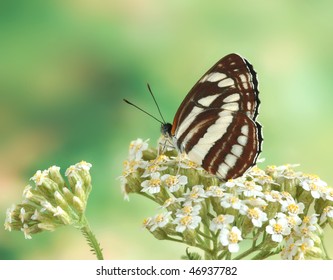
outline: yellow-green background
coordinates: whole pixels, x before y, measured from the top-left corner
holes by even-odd
[[[157,240],[141,227],[142,218],[156,214],[156,206],[138,196],[130,196],[130,203],[123,200],[117,178],[121,173],[122,161],[126,158],[129,141],[140,137],[155,142],[159,135],[159,123],[122,102],[125,97],[157,116],[157,112],[146,88],[146,82],[150,83],[166,119],[172,122],[173,116],[184,96],[205,71],[224,55],[235,52],[243,55],[253,64],[259,76],[262,105],[259,118],[264,127],[264,151],[262,155],[266,160],[262,167],[268,164],[301,163],[300,170],[317,174],[330,184],[333,180],[332,166],[333,68],[333,1],[308,1],[302,0],[258,1],[181,1],[177,0],[159,1],[150,0],[132,1],[91,0],[59,1],[32,0],[12,1],[0,1],[0,221],[4,221],[6,208],[21,200],[22,190],[36,170],[45,169],[54,164],[60,166],[64,172],[68,166],[82,160],[92,163],[93,188],[87,210],[87,215],[108,259],[178,259],[185,246]],[[23,233],[0,230],[0,259],[93,259],[80,232],[69,227],[33,236],[33,240],[24,240]],[[333,239],[327,236],[328,251],[333,255]]]

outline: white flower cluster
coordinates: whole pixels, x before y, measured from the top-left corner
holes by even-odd
[[[87,202],[91,189],[91,177],[89,171],[92,164],[82,161],[69,167],[65,174],[69,182],[69,186],[67,186],[60,172],[60,168],[55,165],[44,171],[38,170],[31,179],[35,186],[27,185],[23,192],[23,200],[20,204],[14,205],[6,210],[6,219],[4,224],[6,231],[19,230],[23,232],[26,239],[32,239],[31,235],[45,230],[52,231],[59,226],[64,225],[75,224],[79,222],[85,210]]]
[[[123,174],[120,178],[122,183],[122,189],[127,199],[129,193],[141,194],[159,204],[163,212],[145,220],[144,225],[156,238],[181,242],[200,248],[212,259],[230,258],[231,253],[239,253],[241,241],[245,239],[252,240],[252,246],[239,256],[244,257],[255,254],[254,258],[266,258],[274,254],[281,253],[281,257],[285,259],[325,258],[322,240],[323,227],[327,224],[333,225],[333,189],[316,176],[295,172],[292,165],[277,166],[268,166],[265,171],[255,167],[241,177],[225,182],[221,182],[187,159],[185,155],[178,155],[176,151],[168,151],[164,153],[148,147],[148,141],[138,140],[131,142],[129,150],[129,159],[125,161]]]

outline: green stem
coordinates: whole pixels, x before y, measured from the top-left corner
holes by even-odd
[[[260,244],[253,246],[247,250],[235,257],[234,260],[239,260],[249,255],[259,249],[263,243],[262,241]]]
[[[89,225],[88,221],[85,216],[83,216],[81,221],[81,225],[80,229],[87,241],[89,246],[91,247],[91,251],[95,254],[98,260],[102,260],[104,259],[100,245],[97,240],[95,236],[91,230]]]
[[[326,248],[322,237],[320,237],[322,245],[321,248],[322,246],[325,255],[325,259],[327,260],[331,260],[331,258],[329,256]]]

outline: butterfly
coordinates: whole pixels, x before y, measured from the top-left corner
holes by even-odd
[[[178,150],[187,154],[188,158],[210,173],[216,176],[223,181],[241,176],[246,170],[255,165],[262,148],[263,137],[261,124],[256,121],[260,104],[257,75],[251,64],[244,58],[236,54],[229,54],[221,59],[210,69],[205,73],[189,92],[181,104],[176,113],[172,124],[168,123],[163,123],[161,128],[162,134],[170,139]]]
[[[189,92],[177,110],[172,124],[165,122],[154,96],[148,84],[148,88],[162,117],[163,122],[125,99],[124,101],[149,115],[161,123],[161,131],[164,136],[169,139],[178,151],[186,153],[189,159],[199,165],[209,173],[224,181],[242,176],[250,168],[255,165],[262,148],[263,137],[261,124],[256,121],[260,104],[257,75],[253,67],[245,58],[233,53],[222,58],[210,69],[200,79]]]

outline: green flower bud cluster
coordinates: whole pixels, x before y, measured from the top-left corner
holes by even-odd
[[[6,230],[13,230],[22,231],[26,239],[32,239],[31,235],[44,231],[54,231],[58,226],[69,225],[79,225],[82,221],[86,207],[88,198],[91,191],[91,177],[89,171],[92,164],[82,161],[68,168],[65,174],[68,180],[68,185],[60,173],[60,168],[55,165],[44,171],[38,170],[31,179],[34,183],[33,187],[30,185],[26,186],[23,192],[23,200],[22,202],[7,209],[5,224],[4,225]]]
[[[139,139],[131,142],[129,149],[129,157],[124,163],[123,173],[120,177],[123,192],[127,200],[130,193],[139,194],[158,204],[161,212],[145,219],[143,225],[156,238],[160,240],[168,240],[186,244],[203,250],[205,259],[240,259],[244,258],[263,259],[279,253],[282,259],[307,259],[311,258],[324,259],[329,259],[323,241],[323,230],[326,225],[333,226],[333,189],[317,176],[295,171],[295,165],[269,166],[264,170],[254,167],[238,178],[222,182],[192,162],[183,154],[179,154],[173,149],[166,150],[165,139],[159,143],[165,143],[158,149],[150,148],[147,141]]]

